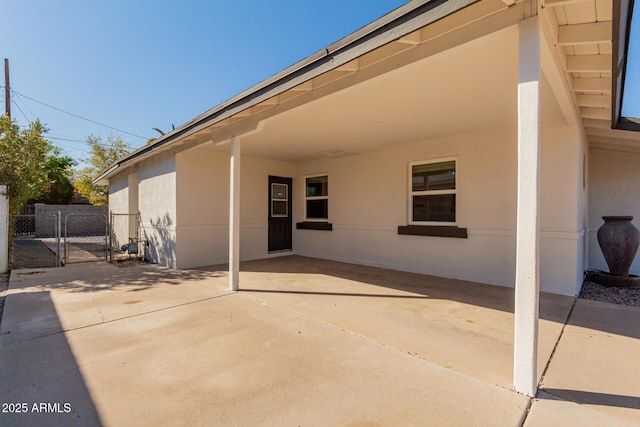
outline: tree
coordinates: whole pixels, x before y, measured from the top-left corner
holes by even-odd
[[[151,129],[153,130],[160,134],[160,136],[164,136],[166,133],[160,129],[155,127]],[[148,144],[152,142],[158,138],[149,138],[146,142],[146,144]],[[175,130],[175,126],[172,122],[171,127],[172,125],[172,130]]]
[[[71,167],[77,164],[71,157],[66,156],[62,156],[58,147],[52,146],[50,152],[43,166],[47,177],[47,181],[40,195],[34,199],[29,201],[29,203],[37,203],[58,204],[65,205],[70,203],[73,198],[74,188],[70,180],[73,172]]]
[[[23,129],[12,119],[3,115],[0,119],[0,184],[8,184],[9,206],[12,214],[18,213],[27,201],[39,196],[48,183],[47,171],[43,166],[46,162],[48,154],[52,148],[51,144],[43,136],[47,129],[37,120],[31,123],[27,128]]]
[[[89,200],[91,204],[99,206],[108,204],[108,186],[94,185],[92,181],[100,173],[120,158],[129,153],[131,149],[130,145],[124,142],[121,137],[110,134],[105,142],[99,137],[93,135],[89,135],[86,141],[91,150],[90,157],[83,160],[89,164],[74,173],[74,188],[83,196]]]

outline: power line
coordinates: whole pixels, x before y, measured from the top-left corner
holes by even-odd
[[[23,97],[32,101],[53,109],[69,115],[104,127],[139,138],[147,140],[148,138],[107,125],[78,115],[35,99],[25,95],[12,89],[10,89],[11,92],[19,96]]]
[[[45,137],[49,139],[64,140],[62,141],[76,142],[85,143],[86,141],[75,139],[63,137],[53,136],[46,134],[45,133]]]
[[[86,155],[90,152],[74,147],[59,147],[65,150],[69,149],[77,151],[83,154],[84,155]]]
[[[11,101],[18,109],[22,114],[27,121],[28,123],[32,123],[23,111],[15,100],[11,100]]]
[[[81,139],[74,136],[64,135],[59,135],[47,132],[46,134],[47,138],[51,138],[62,139],[66,141],[76,142],[80,142],[86,145],[87,141],[88,140],[84,139]]]
[[[31,115],[34,119],[34,120],[37,119],[37,116],[30,110],[28,106],[25,102],[21,97],[16,97],[22,104]]]

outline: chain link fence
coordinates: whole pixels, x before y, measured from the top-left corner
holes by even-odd
[[[61,256],[60,231],[60,215],[48,215],[38,218],[34,215],[13,215],[11,219],[10,232],[13,233],[13,245],[11,253],[11,264],[12,268],[33,268],[56,267],[61,265],[62,260]],[[40,227],[47,225],[44,229]]]
[[[73,263],[97,261],[108,259],[108,236],[109,230],[106,215],[95,213],[70,213],[65,216],[63,233],[64,243],[64,260],[65,264]]]
[[[137,258],[144,258],[144,246],[140,231],[140,214],[119,214],[111,212],[109,222],[110,226],[109,239],[109,245],[110,261],[117,261],[134,257]]]
[[[41,268],[61,266],[66,264],[96,261],[117,261],[134,258],[143,258],[145,248],[140,232],[140,214],[119,214],[111,212],[108,216],[101,213],[58,213],[54,215],[46,214],[12,215],[10,225],[13,238],[13,245],[11,253],[11,268]]]

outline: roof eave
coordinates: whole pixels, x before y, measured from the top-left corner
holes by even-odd
[[[637,119],[627,118],[622,115],[622,108],[624,96],[624,91],[629,49],[629,42],[634,5],[634,0],[630,0],[627,2],[614,2],[613,24],[613,53],[612,58],[613,62],[612,71],[612,117],[611,125],[613,129],[636,131],[640,131],[640,125]]]
[[[363,54],[363,50],[372,50],[386,43],[386,39],[390,37],[398,38],[460,10],[481,0],[415,0],[400,7],[323,49],[307,57],[269,78],[222,103],[172,131],[116,161],[93,180],[94,184],[105,183],[118,171],[137,161],[149,156],[181,139],[275,95],[284,92],[294,86],[314,77],[314,72],[320,67],[329,63],[335,68]],[[333,56],[339,53],[347,53],[354,50],[353,58],[343,54],[343,61],[334,63]]]

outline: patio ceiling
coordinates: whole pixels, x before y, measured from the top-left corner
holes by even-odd
[[[624,35],[626,15],[630,2],[617,2],[616,7],[622,8],[622,20],[617,27],[613,21],[615,13],[613,0],[543,0],[541,15],[553,34],[558,57],[565,74],[565,78],[582,121],[591,147],[619,148],[630,151],[640,151],[640,132],[636,132],[612,129],[612,122],[616,121],[619,114],[618,98],[622,87],[618,87],[619,63],[624,63],[625,45]]]
[[[430,139],[467,132],[511,126],[515,128],[517,107],[517,28],[511,27],[443,53],[427,58],[290,110],[262,121],[256,131],[241,137],[244,155],[293,161],[302,161],[324,157],[338,157],[378,148],[386,145]],[[212,142],[205,145],[214,150],[228,151],[227,145],[216,145]]]

